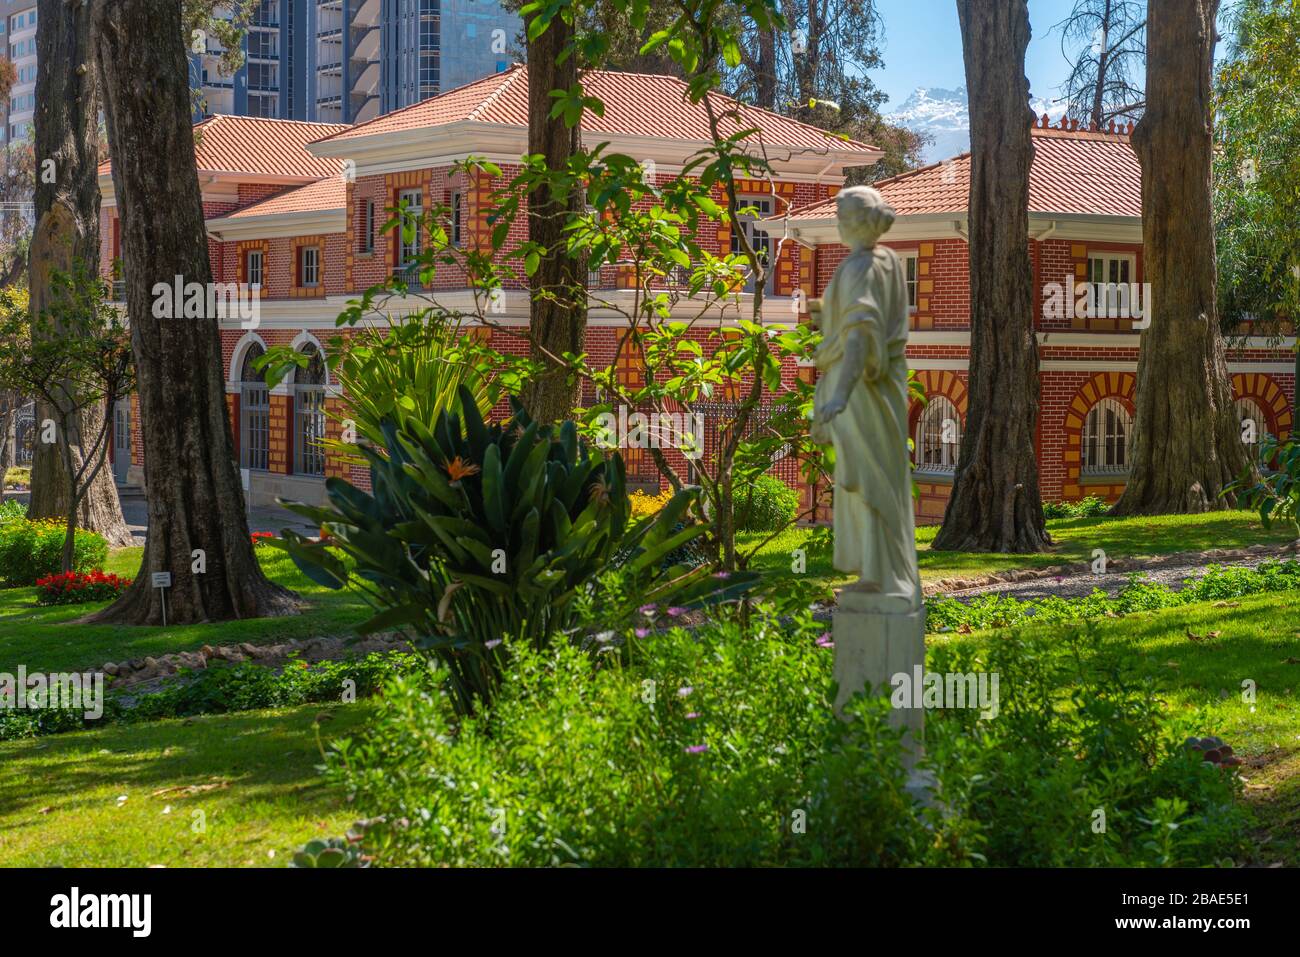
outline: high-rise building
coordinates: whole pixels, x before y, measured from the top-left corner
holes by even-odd
[[[199,114],[223,113],[338,123],[362,122],[488,74],[506,69],[512,58],[507,51],[519,30],[518,17],[505,11],[497,0],[261,0],[245,33],[245,64],[231,77],[220,70],[222,49],[214,37],[202,38],[191,58],[195,86],[202,91]]]
[[[34,117],[37,53],[36,42],[37,8],[35,0],[1,0],[0,5],[0,39],[3,43],[3,53],[14,64],[16,79],[7,103],[0,100],[0,146],[27,138]]]

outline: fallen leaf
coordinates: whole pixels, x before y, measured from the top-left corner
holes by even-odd
[[[225,788],[229,786],[229,781],[218,781],[208,784],[182,785],[172,786],[159,789],[151,793],[152,797],[175,793],[190,796],[196,794]]]

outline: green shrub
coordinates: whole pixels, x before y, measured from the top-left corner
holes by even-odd
[[[1090,630],[1027,636],[1013,632],[987,643],[949,642],[932,649],[929,666],[934,672],[997,672],[1001,691],[998,717],[981,721],[978,710],[960,709],[932,712],[926,730],[927,745],[941,768],[941,781],[959,783],[960,797],[948,799],[949,809],[978,822],[982,851],[990,864],[1043,867],[1078,866],[1199,866],[1243,850],[1249,816],[1237,801],[1239,779],[1181,745],[1196,726],[1197,717],[1169,717],[1149,678],[1140,677],[1123,644],[1108,644]]]
[[[1091,517],[1105,515],[1110,509],[1110,504],[1096,495],[1090,495],[1077,501],[1048,503],[1043,504],[1044,517],[1049,519]]]
[[[20,521],[26,519],[27,509],[26,505],[16,499],[8,499],[0,502],[0,527],[15,521]]]
[[[760,475],[754,481],[736,489],[734,497],[736,531],[776,531],[789,525],[797,515],[799,503],[799,493],[771,475]]]
[[[1130,575],[1127,583],[1113,598],[1098,588],[1087,596],[1075,597],[1052,596],[1024,599],[994,592],[981,594],[964,601],[948,596],[936,596],[927,601],[927,627],[932,632],[1008,627],[1030,621],[1064,623],[1178,606],[1201,601],[1231,599],[1253,594],[1300,589],[1300,561],[1292,560],[1268,560],[1255,567],[1209,565],[1203,575],[1185,580],[1183,589],[1177,590],[1157,582],[1146,581],[1137,573]]]
[[[1208,864],[1240,849],[1245,819],[1234,799],[1237,778],[1228,770],[1202,768],[1179,744],[1187,728],[1167,721],[1150,687],[1127,674],[1115,648],[1089,634],[1000,641],[987,651],[970,642],[934,650],[933,670],[1001,670],[999,715],[981,722],[976,711],[930,712],[926,764],[935,777],[935,802],[924,808],[912,803],[886,696],[854,698],[848,723],[832,718],[831,651],[807,618],[792,626],[759,614],[756,628],[745,634],[735,622],[657,633],[629,654],[587,653],[566,644],[540,652],[521,649],[493,704],[467,720],[458,716],[435,673],[397,678],[386,687],[378,717],[366,735],[336,743],[328,758],[326,776],[344,787],[368,822],[362,844],[380,865],[482,866],[1069,865]],[[1106,809],[1106,833],[1092,833],[1097,807]]]
[[[696,607],[741,593],[754,576],[740,573],[721,583],[705,569],[666,565],[666,557],[704,532],[703,525],[680,525],[699,490],[681,490],[654,516],[632,523],[621,457],[604,458],[579,441],[574,423],[565,421],[556,434],[532,421],[517,402],[511,419],[485,425],[468,390],[461,388],[462,416],[444,411],[431,432],[411,417],[403,426],[384,418],[385,449],[362,448],[371,465],[372,495],[336,478],[327,480],[328,507],[287,506],[329,531],[329,544],[309,541],[286,529],[281,539],[267,543],[287,550],[305,573],[327,587],[342,588],[350,574],[334,548],[355,560],[355,573],[377,613],[358,630],[400,629],[444,664],[457,707],[464,714],[491,697],[516,646],[546,647],[555,635],[567,632],[575,622],[575,598],[614,565],[633,575],[624,607],[606,607],[607,622],[631,617],[643,603]]]
[[[62,523],[50,521],[31,521],[24,519],[0,524],[0,581],[10,587],[33,585],[35,580],[61,572],[65,528]],[[107,542],[99,534],[78,528],[75,532],[73,570],[85,573],[102,566],[108,555]]]
[[[176,680],[160,690],[132,696],[128,703],[124,694],[113,693],[105,703],[104,715],[95,722],[86,722],[83,710],[62,709],[18,710],[0,708],[0,741],[67,732],[111,722],[147,721],[184,717],[342,700],[346,689],[358,699],[373,695],[390,677],[422,668],[422,659],[410,654],[373,652],[360,659],[343,661],[291,662],[281,671],[249,662],[227,665],[215,665],[196,673],[188,680]]]

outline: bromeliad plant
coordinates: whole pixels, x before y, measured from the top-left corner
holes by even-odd
[[[627,607],[607,607],[607,630],[633,615],[637,605],[662,604],[691,608],[739,597],[753,584],[754,575],[715,577],[705,565],[691,569],[668,564],[667,556],[705,531],[703,525],[681,525],[699,490],[683,489],[657,514],[633,523],[621,456],[605,457],[580,441],[572,421],[555,430],[535,424],[516,401],[513,416],[501,423],[485,424],[472,397],[463,389],[459,412],[442,411],[431,431],[415,418],[383,420],[384,447],[359,449],[370,464],[373,494],[338,479],[327,480],[328,507],[286,503],[291,510],[320,524],[330,542],[309,541],[287,529],[272,545],[288,551],[305,573],[326,587],[340,588],[351,581],[364,592],[377,613],[357,629],[363,633],[393,629],[436,656],[446,669],[453,699],[461,714],[492,698],[516,641],[541,650],[558,636],[576,634],[577,601],[607,569],[619,568],[629,581]]]

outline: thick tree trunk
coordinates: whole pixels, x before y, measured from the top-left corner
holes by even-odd
[[[34,142],[36,161],[34,197],[36,224],[31,245],[29,283],[32,315],[38,315],[50,306],[52,271],[70,272],[79,261],[90,276],[98,272],[100,199],[97,175],[99,98],[90,39],[90,14],[87,4],[52,0],[41,0],[38,10],[38,70],[35,97],[41,105],[35,116]],[[84,443],[100,433],[105,411],[91,406],[74,417],[66,433],[61,428],[55,445],[37,444],[34,453],[29,516],[65,520],[71,507],[63,446],[68,444],[76,467],[85,459]],[[124,521],[112,474],[101,471],[83,496],[76,524],[102,534],[112,546],[130,545],[133,539]],[[63,418],[45,403],[37,403],[37,423]]]
[[[1212,125],[1211,116],[1212,76],[1217,0],[1152,0],[1148,16],[1147,108],[1132,137],[1142,169],[1144,262],[1151,293],[1150,326],[1142,331],[1137,373],[1132,465],[1127,487],[1111,513],[1121,515],[1200,512],[1233,504],[1219,493],[1250,464],[1242,441],[1216,311],[1216,259],[1211,196]]]
[[[160,592],[151,586],[150,573],[171,572],[172,585],[166,596],[168,621],[179,623],[290,614],[297,610],[296,596],[265,578],[250,541],[225,400],[217,318],[160,318],[154,315],[155,283],[171,287],[177,277],[207,287],[212,280],[191,127],[187,60],[181,32],[181,0],[94,0],[93,27],[101,73],[115,190],[121,216],[127,303],[137,374],[149,522],[143,563],[132,589],[94,620],[151,624],[161,621]]]
[[[547,250],[531,280],[530,335],[536,355],[560,358],[567,352],[577,354],[583,352],[587,318],[583,289],[586,284],[586,260],[568,256],[564,249],[567,215],[584,210],[585,198],[578,189],[563,197],[543,186],[529,195],[529,239]],[[570,158],[581,148],[580,126],[566,127],[561,117],[549,118],[554,101],[549,95],[552,90],[568,89],[578,82],[577,57],[572,54],[559,63],[560,56],[573,34],[573,27],[556,16],[542,35],[528,44],[529,116],[529,153],[543,155],[550,170],[565,170]],[[563,365],[547,357],[548,369],[526,388],[523,401],[531,416],[539,422],[557,422],[569,417],[579,398],[579,384],[575,376],[572,380]],[[558,302],[540,294],[545,291],[558,297]]]
[[[1038,353],[1033,322],[1032,270],[1028,247],[1029,172],[1033,157],[1028,82],[1023,68],[1030,30],[1026,0],[958,0],[971,118],[971,173],[968,240],[971,293],[971,334],[968,411],[954,486],[934,549],[1032,553],[1051,543],[1045,529],[1035,455],[1035,435],[1039,403]]]

